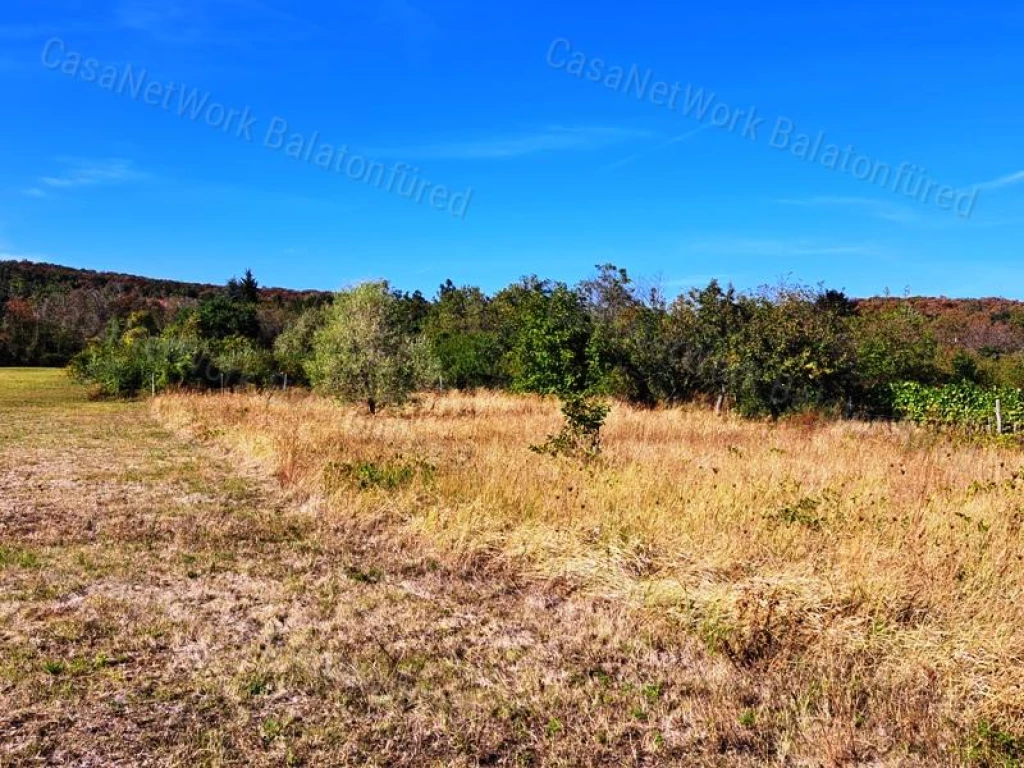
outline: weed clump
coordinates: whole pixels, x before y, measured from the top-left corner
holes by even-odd
[[[384,461],[371,461],[367,460],[350,463],[329,462],[324,468],[324,481],[325,489],[329,494],[344,486],[363,491],[374,489],[393,491],[407,486],[418,478],[426,480],[432,479],[435,473],[435,468],[423,459],[406,459],[400,456]]]

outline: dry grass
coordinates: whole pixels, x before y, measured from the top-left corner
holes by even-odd
[[[559,426],[553,402],[496,395],[428,397],[408,409],[372,416],[306,395],[165,396],[152,403],[92,403],[52,372],[1,372],[0,377],[0,765],[49,764],[99,765],[1016,765],[1024,752],[1021,586],[1022,454],[1005,446],[960,444],[910,429],[850,424],[752,424],[694,411],[612,411],[602,460],[586,469],[527,450]]]
[[[958,443],[911,428],[851,423],[785,423],[776,425],[719,419],[704,411],[614,409],[606,430],[604,460],[588,469],[536,456],[526,447],[558,427],[555,404],[536,399],[480,394],[428,397],[412,408],[375,417],[312,397],[172,397],[159,400],[155,409],[164,421],[218,440],[265,462],[286,488],[325,502],[324,519],[347,529],[381,531],[408,550],[425,551],[452,571],[496,578],[511,573],[622,606],[644,625],[698,639],[755,692],[746,703],[686,717],[718,729],[737,716],[754,731],[758,759],[836,763],[857,760],[1010,763],[1023,757],[1024,675],[1022,524],[1024,460],[1017,448]],[[575,636],[581,628],[568,623],[561,631]]]

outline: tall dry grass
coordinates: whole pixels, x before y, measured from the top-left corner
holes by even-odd
[[[527,449],[560,426],[555,402],[494,394],[426,396],[413,405],[372,417],[358,410],[299,393],[292,395],[163,396],[153,406],[159,418],[185,432],[222,442],[261,461],[299,495],[324,498],[333,519],[381,529],[410,546],[425,547],[446,564],[483,573],[496,568],[571,585],[622,602],[623,608],[677,621],[680,635],[698,635],[709,647],[755,675],[765,695],[753,716],[769,723],[782,753],[825,760],[853,754],[986,763],[1022,756],[1014,733],[1024,733],[1024,537],[1024,456],[1011,446],[959,442],[909,427],[882,424],[813,422],[755,423],[692,409],[644,411],[616,405],[606,426],[602,459],[588,467],[540,456]]]

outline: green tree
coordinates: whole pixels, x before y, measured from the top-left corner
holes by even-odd
[[[246,269],[242,279],[232,278],[227,282],[227,296],[230,301],[243,304],[257,304],[259,300],[259,284],[252,273],[251,269]]]
[[[298,383],[308,381],[306,374],[306,367],[313,357],[315,335],[323,326],[327,318],[328,309],[324,307],[311,307],[301,314],[281,332],[274,342],[274,353],[279,370],[292,381]]]
[[[223,385],[233,388],[237,386],[253,385],[262,387],[272,383],[275,370],[274,359],[271,352],[261,347],[251,339],[240,336],[234,336],[226,339],[218,340],[210,344],[211,351],[210,360],[213,372],[220,375]]]
[[[855,322],[856,366],[860,399],[873,409],[887,414],[892,412],[892,386],[903,381],[914,381],[924,384],[935,383],[938,377],[937,359],[938,343],[925,317],[908,304],[904,303],[892,308],[860,315]]]
[[[224,339],[232,337],[241,337],[258,340],[260,332],[255,304],[232,299],[226,296],[217,296],[201,302],[195,311],[196,317],[196,327],[200,337],[206,339]]]
[[[554,283],[528,278],[522,282],[503,291],[496,297],[510,341],[505,363],[514,391],[548,394],[578,393],[590,390],[603,373],[591,366],[591,322],[582,296],[562,283]]]
[[[579,285],[591,318],[592,332],[589,344],[593,379],[600,380],[599,388],[610,395],[645,405],[653,405],[660,399],[669,399],[673,390],[670,358],[667,354],[665,332],[667,327],[664,302],[657,291],[641,292],[625,270],[610,264],[597,266],[598,276]]]
[[[672,369],[670,400],[687,400],[700,396],[716,399],[720,405],[729,391],[733,341],[744,324],[744,315],[735,289],[731,286],[725,289],[714,279],[704,289],[693,288],[686,296],[678,298],[670,308],[665,333],[665,345]]]
[[[980,384],[985,383],[985,375],[976,357],[966,350],[957,350],[952,356],[950,361],[951,373],[953,381],[959,383],[969,383]]]
[[[752,297],[743,297],[740,303],[744,323],[731,340],[729,363],[729,386],[741,411],[749,415],[768,415],[776,418],[786,412],[808,408],[838,407],[846,404],[853,376],[853,350],[845,306],[832,298],[802,287],[783,286]]]
[[[499,365],[502,351],[490,302],[480,289],[473,287],[458,288],[448,280],[440,289],[437,300],[432,305],[424,323],[424,335],[440,366],[440,373],[444,384],[461,389],[501,384]]]
[[[151,335],[143,315],[136,313],[126,326],[117,320],[112,321],[106,332],[101,338],[90,343],[85,350],[73,358],[69,367],[71,374],[80,380],[96,385],[101,393],[110,396],[131,396],[151,389],[162,390],[172,385],[194,383],[197,377],[198,363],[205,353],[204,344],[196,339]]]
[[[375,413],[379,407],[403,402],[424,377],[429,361],[413,335],[409,333],[401,301],[390,291],[387,282],[372,282],[338,293],[327,314],[324,324],[314,335],[313,356],[305,368],[316,391],[348,401],[365,402],[370,412]]]

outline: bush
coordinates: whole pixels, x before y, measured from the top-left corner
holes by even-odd
[[[505,304],[506,321],[513,330],[510,349],[506,356],[505,365],[514,391],[553,394],[580,392],[589,389],[601,375],[591,366],[591,323],[582,297],[563,284],[553,284],[537,281],[528,281],[500,293],[497,300]]]
[[[423,326],[423,334],[439,364],[439,376],[444,385],[461,389],[498,385],[501,381],[499,364],[503,351],[496,329],[495,315],[490,301],[480,289],[471,287],[459,288],[449,281],[441,287],[437,300],[431,305]]]
[[[69,368],[72,375],[79,380],[97,385],[100,393],[109,396],[131,396],[150,389],[162,390],[172,385],[188,383],[194,379],[204,350],[203,343],[193,340],[146,336],[135,327],[122,332],[119,324],[114,322],[102,340],[92,343],[71,361]]]
[[[314,341],[316,334],[324,325],[327,315],[323,308],[315,307],[307,310],[284,329],[274,342],[274,354],[277,361],[277,367],[292,381],[298,383],[308,383],[306,368],[312,359],[314,350]]]
[[[848,325],[841,304],[833,297],[826,298],[806,290],[784,287],[775,292],[751,298],[745,297],[739,302],[743,323],[730,339],[727,370],[728,386],[741,412],[750,416],[769,415],[776,418],[786,413],[829,407],[842,403],[850,391],[854,368],[853,354]]]
[[[554,456],[563,455],[585,461],[589,461],[597,457],[601,450],[601,431],[610,409],[606,403],[582,394],[563,396],[561,411],[566,421],[558,434],[550,436],[542,445],[530,447],[533,451]]]
[[[269,351],[261,348],[255,342],[243,337],[233,337],[211,344],[212,353],[210,359],[212,366],[211,372],[219,375],[224,386],[232,387],[250,385],[264,387],[273,384],[276,369],[274,356]]]
[[[892,400],[893,386],[904,381],[914,381],[924,384],[935,384],[939,377],[936,363],[938,344],[924,317],[908,305],[900,305],[894,309],[859,317],[854,328],[856,348],[857,398],[871,410],[882,415],[894,415],[895,404]]]

